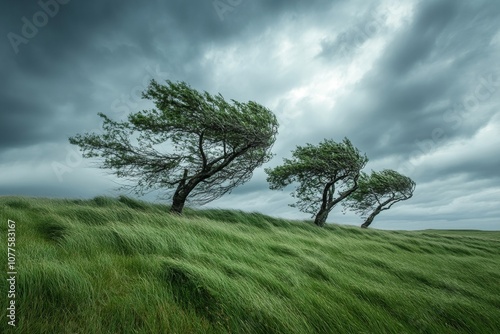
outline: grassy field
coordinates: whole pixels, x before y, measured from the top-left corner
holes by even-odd
[[[183,217],[168,215],[166,206],[145,203],[122,197],[115,199],[100,197],[89,200],[59,200],[0,197],[0,252],[4,269],[0,283],[0,333],[301,333],[500,333],[500,232],[438,231],[402,232],[366,230],[355,227],[332,226],[318,228],[305,222],[294,222],[253,213],[221,210],[187,210]],[[8,325],[7,238],[8,218],[16,222],[16,329]]]

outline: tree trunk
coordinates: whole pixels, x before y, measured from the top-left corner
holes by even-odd
[[[172,204],[169,211],[171,213],[180,215],[181,214],[184,207],[187,196],[184,195],[184,192],[180,191],[182,192],[177,192],[174,194]]]
[[[187,169],[184,170],[183,178],[179,183],[179,184],[173,196],[171,208],[170,206],[170,213],[181,215],[188,195],[192,189],[186,189],[186,181],[188,173]]]
[[[327,209],[323,209],[319,211],[315,218],[314,224],[318,226],[322,228],[325,224],[329,213],[329,210]]]
[[[368,227],[373,221],[376,215],[378,215],[382,210],[381,206],[378,206],[375,211],[371,213],[369,217],[366,220],[361,226],[361,228],[368,228]]]

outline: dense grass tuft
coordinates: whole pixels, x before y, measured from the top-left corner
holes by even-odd
[[[7,298],[0,298],[0,333],[316,333],[496,333],[500,327],[500,261],[500,232],[458,231],[392,232],[334,225],[319,229],[308,222],[291,221],[235,210],[198,210],[187,208],[183,216],[168,215],[168,206],[148,203],[125,197],[98,197],[88,200],[58,200],[3,197],[0,201],[0,232],[5,235],[8,219],[16,221],[17,327],[12,329],[6,322]],[[7,242],[0,241],[0,253],[7,256]],[[0,288],[4,293],[9,289],[7,280],[1,279]]]
[[[68,233],[68,226],[63,222],[57,216],[53,216],[49,215],[48,217],[45,217],[39,220],[36,226],[36,230],[40,233],[42,237],[49,241],[52,241],[57,243],[62,241],[62,240]]]
[[[94,203],[96,206],[101,207],[108,207],[106,208],[112,207],[117,205],[117,200],[109,197],[101,196],[97,196],[90,201],[90,203]]]
[[[222,309],[221,305],[217,300],[215,296],[208,287],[204,285],[203,280],[194,274],[189,272],[189,270],[173,263],[166,263],[164,271],[164,279],[166,283],[168,283],[174,297],[175,302],[185,309],[192,309],[199,315],[213,322],[223,318]]]
[[[30,204],[28,200],[23,199],[19,198],[12,198],[14,199],[9,199],[4,202],[3,205],[15,209],[28,209],[30,208]]]
[[[148,207],[148,205],[144,202],[137,200],[124,196],[120,196],[118,199],[118,201],[124,204],[130,208],[137,210],[146,210]]]

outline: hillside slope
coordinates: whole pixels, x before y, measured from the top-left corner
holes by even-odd
[[[336,226],[321,229],[304,222],[293,222],[253,213],[219,210],[187,210],[183,217],[168,215],[165,206],[145,203],[122,197],[118,199],[99,197],[92,200],[59,200],[0,197],[0,252],[6,269],[8,219],[15,221],[16,282],[15,287],[16,329],[8,325],[9,281],[0,279],[0,333],[338,333],[494,333],[500,330],[500,252],[498,232],[475,234],[464,231],[451,233],[429,232],[394,232]]]

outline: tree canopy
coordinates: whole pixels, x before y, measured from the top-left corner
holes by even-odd
[[[305,146],[298,146],[292,153],[292,159],[284,159],[283,165],[266,169],[267,177],[271,189],[281,189],[293,183],[299,183],[291,195],[299,200],[292,206],[315,217],[315,224],[322,227],[325,223],[329,213],[336,205],[356,190],[361,169],[366,165],[368,158],[360,153],[346,137],[342,142],[338,143],[332,140],[326,139],[317,146],[309,144]]]
[[[89,133],[77,135],[69,139],[71,143],[77,145],[82,149],[85,158],[102,158],[101,168],[112,170],[115,175],[133,181],[132,189],[140,194],[150,190],[161,190],[172,199],[171,212],[181,213],[186,200],[199,204],[204,204],[220,197],[251,178],[253,170],[272,158],[270,150],[276,139],[278,123],[274,114],[268,109],[253,101],[242,103],[232,100],[228,103],[221,94],[213,95],[206,92],[199,92],[183,82],[176,83],[169,81],[164,85],[152,80],[142,97],[153,101],[156,108],[130,114],[126,121],[118,122],[101,113],[99,114],[103,121],[103,134]]]
[[[350,195],[344,203],[345,207],[351,209],[362,216],[365,220],[361,227],[367,228],[378,214],[383,211],[390,209],[395,203],[412,198],[416,185],[414,181],[408,177],[401,174],[393,170],[387,169],[379,172],[372,171],[371,176],[364,173],[360,177],[357,190]]]

